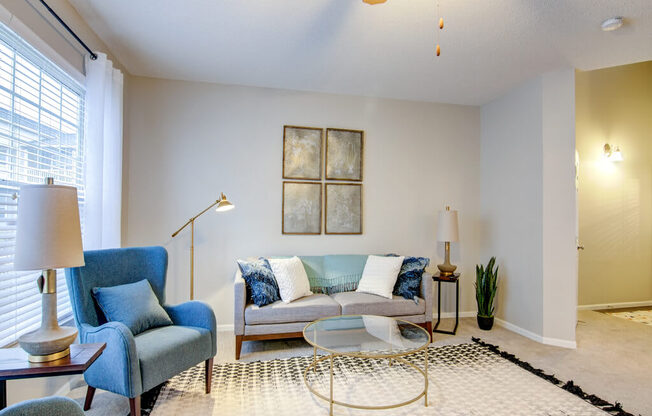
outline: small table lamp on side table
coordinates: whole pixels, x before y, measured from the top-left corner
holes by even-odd
[[[457,266],[450,264],[450,242],[455,242],[459,241],[458,224],[458,214],[456,210],[451,211],[449,206],[446,206],[446,211],[439,211],[439,218],[437,230],[437,241],[445,243],[445,260],[443,264],[436,265],[438,268],[442,277],[452,276],[457,267]]]
[[[42,322],[40,328],[35,331],[20,336],[18,340],[20,346],[29,354],[28,358],[29,362],[44,362],[56,360],[67,356],[70,352],[69,347],[77,337],[77,330],[72,327],[60,327],[57,320],[56,269],[61,268],[84,266],[84,261],[77,194],[77,189],[69,186],[54,185],[52,178],[48,178],[45,185],[22,185],[19,192],[18,213],[14,263],[14,270],[42,270],[43,274],[38,278],[37,282],[42,298]]]

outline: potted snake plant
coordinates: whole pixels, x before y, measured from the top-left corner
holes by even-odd
[[[497,289],[498,273],[498,266],[494,269],[496,258],[492,257],[486,267],[480,265],[476,265],[476,283],[475,281],[477,308],[478,306],[477,321],[481,330],[490,330],[494,322],[494,302]]]

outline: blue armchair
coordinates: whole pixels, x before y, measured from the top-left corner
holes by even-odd
[[[0,411],[0,416],[41,416],[45,415],[52,416],[84,416],[84,413],[79,405],[74,400],[63,397],[48,397],[46,398],[31,400],[19,403]]]
[[[90,251],[84,252],[85,266],[66,270],[66,278],[75,320],[82,343],[106,343],[106,349],[84,374],[88,387],[84,409],[89,410],[96,389],[100,388],[129,398],[132,416],[140,416],[140,395],[179,373],[204,361],[206,365],[206,393],[210,393],[213,358],[216,353],[216,321],[212,308],[201,302],[193,301],[174,306],[165,305],[165,289],[167,266],[167,251],[162,247],[139,247]],[[174,325],[151,329],[134,336],[127,326],[119,322],[108,322],[90,294],[93,287],[108,287],[139,281],[144,278],[148,280],[160,303],[168,313]]]

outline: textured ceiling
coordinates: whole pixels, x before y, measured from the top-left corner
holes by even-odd
[[[372,6],[356,0],[69,0],[132,75],[381,97],[477,105],[487,102],[527,79],[549,70],[572,67],[585,70],[636,62],[652,59],[652,0],[438,0],[446,28],[437,34],[436,0],[389,0],[384,4]],[[606,33],[600,30],[601,20],[616,15],[623,15],[627,22],[621,30]],[[438,34],[442,50],[440,58],[433,54]]]

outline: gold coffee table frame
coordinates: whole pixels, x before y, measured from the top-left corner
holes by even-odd
[[[372,315],[343,315],[323,318],[314,321],[306,325],[303,330],[303,337],[309,344],[313,346],[313,362],[304,370],[304,382],[311,393],[316,396],[328,402],[330,406],[330,410],[329,414],[333,416],[333,409],[334,405],[338,405],[350,408],[369,410],[383,410],[401,407],[412,403],[424,396],[424,406],[428,407],[428,354],[427,349],[431,342],[431,337],[427,330],[418,325],[411,322],[391,317],[387,317],[399,323],[414,326],[426,334],[428,341],[425,345],[415,349],[405,350],[395,353],[386,353],[342,352],[326,348],[310,341],[306,335],[306,330],[312,325],[322,321],[342,317],[351,317],[374,316]],[[393,360],[400,362],[417,370],[424,376],[424,388],[419,394],[408,400],[395,404],[376,406],[360,405],[343,402],[334,399],[333,394],[333,365],[334,359],[339,356],[344,356],[367,359],[382,359],[387,358],[391,367]],[[317,364],[325,360],[329,360],[330,368],[330,381],[329,398],[315,390],[309,382],[307,377],[310,370],[314,370],[315,376],[317,373]],[[401,357],[418,353],[424,350],[424,370]],[[327,351],[329,354],[317,359],[317,350]]]

